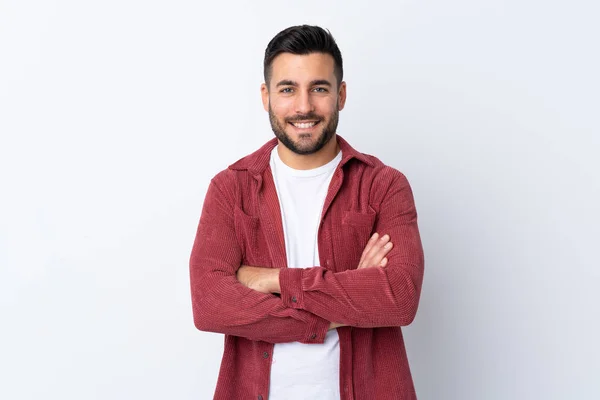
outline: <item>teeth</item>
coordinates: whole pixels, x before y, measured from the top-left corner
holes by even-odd
[[[309,122],[305,123],[293,123],[294,126],[298,128],[305,129],[313,127],[316,123],[317,122]]]

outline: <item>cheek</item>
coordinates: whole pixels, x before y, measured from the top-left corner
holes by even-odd
[[[291,114],[291,109],[290,104],[287,103],[289,102],[281,101],[274,101],[276,102],[271,102],[271,109],[272,111],[278,119],[282,119]]]
[[[337,111],[337,102],[327,101],[323,101],[317,105],[316,110],[317,113],[324,116],[328,118]]]

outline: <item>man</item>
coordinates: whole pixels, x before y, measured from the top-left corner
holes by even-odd
[[[214,399],[292,400],[297,399],[416,399],[400,326],[411,324],[417,310],[423,274],[423,255],[412,191],[404,175],[373,157],[356,151],[336,132],[339,111],[344,107],[346,96],[341,54],[332,36],[322,28],[304,25],[289,28],[276,35],[267,46],[264,62],[265,83],[261,87],[262,100],[276,137],[255,152],[233,164],[213,178],[207,192],[190,260],[192,300],[195,325],[200,330],[225,334],[225,347]]]

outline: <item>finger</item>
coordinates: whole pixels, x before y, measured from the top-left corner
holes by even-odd
[[[362,268],[365,257],[377,241],[377,240],[379,236],[377,232],[375,232],[371,237],[368,242],[363,251],[359,262],[359,267],[357,268]]]
[[[366,266],[370,266],[377,265],[382,258],[377,259],[375,264],[373,264],[376,255],[389,240],[389,235],[385,234],[378,239],[369,250],[365,256],[365,261],[369,261]]]
[[[379,250],[369,258],[365,261],[367,262],[369,266],[379,266],[385,256],[389,253],[393,247],[393,243],[391,241],[382,246],[379,246]]]
[[[365,256],[370,250],[377,241],[378,237],[379,239],[379,235],[376,231],[371,237],[367,243],[363,251],[362,255],[361,260],[364,259]]]
[[[388,262],[388,258],[386,257],[384,257],[379,265],[382,267],[385,267],[386,266]]]
[[[393,247],[393,243],[392,242],[388,242],[380,251],[376,256],[376,262],[378,257],[379,258],[379,262],[374,263],[371,265],[379,265],[384,259],[388,260],[386,256]]]

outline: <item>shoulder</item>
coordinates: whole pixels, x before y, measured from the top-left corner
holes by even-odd
[[[235,197],[236,190],[238,179],[237,172],[228,168],[219,172],[211,179],[210,184],[211,187],[216,190],[215,194],[218,193],[229,201],[232,201]]]
[[[379,186],[402,185],[408,185],[408,180],[404,173],[397,169],[391,166],[386,164],[377,157],[371,154],[361,153],[362,156],[370,162],[365,164],[363,173],[372,179],[374,183]]]
[[[369,198],[371,204],[380,204],[383,200],[400,192],[412,195],[412,191],[408,180],[404,173],[396,168],[386,164],[377,157],[371,154],[361,153],[363,162],[356,160],[352,163],[350,177],[351,180],[360,180],[362,187],[369,187]]]

